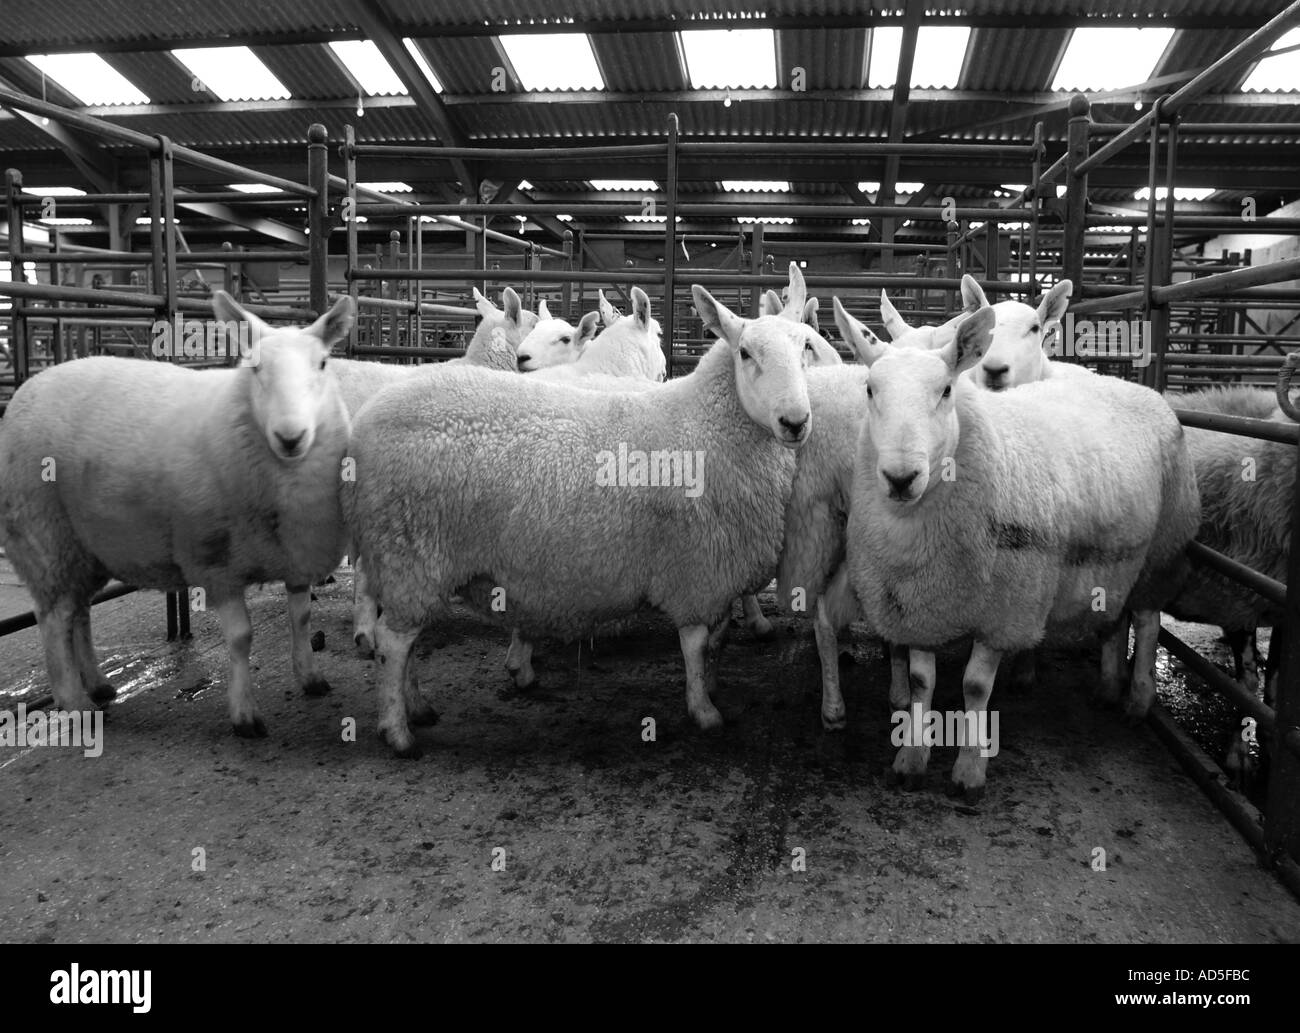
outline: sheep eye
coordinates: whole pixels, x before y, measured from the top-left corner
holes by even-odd
[[[1030,334],[1038,334],[1040,331],[1040,327],[1037,323],[1030,327]]]
[[[327,359],[322,359],[319,366],[320,371],[326,369]]]
[[[952,386],[948,384],[945,388],[942,394],[942,398],[947,398],[951,396],[952,390]]]
[[[874,397],[873,391],[869,386],[866,391],[867,398],[870,399]]]
[[[744,348],[742,347],[739,354],[742,360],[749,360],[751,356],[749,352]]]
[[[561,337],[561,342],[565,344],[571,343],[571,337],[567,336]]]

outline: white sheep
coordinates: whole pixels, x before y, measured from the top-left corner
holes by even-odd
[[[83,358],[48,368],[16,391],[0,430],[0,541],[33,596],[54,697],[61,709],[83,710],[112,698],[115,690],[99,671],[90,633],[90,599],[111,578],[155,589],[200,588],[218,614],[229,652],[228,702],[235,732],[245,737],[267,734],[250,686],[249,657],[252,630],[244,599],[247,585],[282,580],[288,592],[293,672],[300,687],[311,696],[327,692],[330,685],[316,672],[309,642],[310,585],[331,573],[343,555],[346,537],[337,495],[349,434],[349,418],[327,363],[330,346],[348,335],[355,305],[346,297],[308,328],[270,328],[219,290],[212,299],[218,319],[246,328],[252,357],[240,368],[198,371],[166,363],[103,357]]]
[[[502,307],[498,308],[475,288],[472,293],[482,318],[463,356],[438,365],[474,365],[505,372],[516,371],[516,350],[523,337],[538,323],[539,317],[523,308],[518,294],[509,286],[502,291]],[[329,365],[338,382],[349,415],[352,419],[372,397],[389,384],[403,382],[416,373],[438,367],[429,365],[413,366],[335,358]],[[368,587],[363,561],[355,549],[350,549],[354,576],[353,633],[354,643],[362,656],[373,656],[374,629],[378,616],[378,604]]]
[[[1006,300],[991,306],[979,284],[970,275],[963,275],[961,286],[966,313],[990,306],[995,313],[996,327],[992,340],[982,360],[968,374],[981,388],[996,391],[1057,377],[1092,376],[1092,372],[1082,365],[1051,360],[1043,346],[1052,333],[1062,333],[1061,321],[1073,290],[1072,282],[1067,279],[1060,280],[1045,294],[1037,309],[1016,300]]]
[[[380,731],[400,757],[419,753],[407,719],[425,708],[413,686],[409,651],[420,629],[441,617],[450,593],[459,592],[490,618],[518,625],[526,635],[583,636],[599,624],[649,605],[666,613],[677,625],[686,666],[688,709],[700,728],[714,728],[722,721],[708,694],[715,677],[711,634],[724,628],[732,599],[775,568],[794,468],[794,454],[812,427],[804,376],[805,328],[782,319],[741,320],[701,288],[693,287],[694,301],[706,324],[722,335],[693,373],[646,393],[601,393],[525,377],[508,385],[474,368],[447,370],[432,383],[389,387],[358,415],[352,441],[358,480],[342,484],[343,510],[375,577],[385,609],[377,627],[381,675]],[[656,486],[630,474],[635,469],[673,482]],[[613,455],[640,457],[616,470]],[[700,477],[692,489],[688,463]]]
[[[1296,446],[1191,427],[1186,429],[1187,443],[1194,463],[1202,507],[1198,541],[1278,581],[1285,581],[1290,544],[1291,499],[1296,477]],[[1235,677],[1253,694],[1260,690],[1255,632],[1261,625],[1275,628],[1266,668],[1265,699],[1272,703],[1282,640],[1279,608],[1252,590],[1208,568],[1194,565],[1182,590],[1164,609],[1177,619],[1222,627],[1234,657]],[[1170,399],[1176,408],[1289,423],[1271,390],[1246,387],[1224,387],[1190,393]],[[1248,745],[1236,729],[1230,739],[1225,766],[1237,783],[1243,779],[1249,759]]]
[[[518,344],[517,355],[518,370],[535,377],[568,382],[592,376],[640,378],[650,382],[662,381],[666,375],[666,360],[660,340],[661,331],[658,321],[651,317],[649,298],[640,287],[631,289],[632,314],[614,319],[612,307],[600,296],[607,310],[605,330],[591,338],[585,330],[597,313],[587,313],[576,330],[562,320],[543,320]]]
[[[847,574],[869,624],[888,641],[915,647],[911,664],[911,703],[928,713],[934,686],[933,648],[968,637],[975,641],[964,679],[966,710],[977,719],[986,709],[1001,653],[1033,647],[1043,640],[1105,636],[1100,697],[1109,703],[1123,683],[1120,665],[1127,652],[1127,609],[1134,615],[1136,643],[1128,716],[1142,718],[1154,697],[1154,658],[1160,606],[1177,592],[1186,564],[1184,549],[1199,523],[1199,496],[1181,426],[1164,400],[1151,390],[1110,377],[1055,378],[1002,392],[980,391],[959,376],[984,356],[997,314],[984,307],[963,320],[952,343],[931,352],[858,342],[870,364],[867,411],[854,466],[854,487],[847,528]],[[978,742],[962,744],[952,775],[953,789],[974,802],[983,794],[987,761]],[[896,776],[914,784],[924,777],[930,748],[905,740],[892,766]]]

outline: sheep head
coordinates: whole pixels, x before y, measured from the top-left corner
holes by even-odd
[[[344,297],[309,327],[271,327],[241,306],[225,291],[217,291],[212,299],[216,318],[239,329],[240,339],[252,344],[243,365],[250,369],[249,401],[254,418],[274,456],[286,463],[298,463],[309,454],[321,423],[335,418],[342,407],[335,378],[326,370],[331,347],[348,336],[355,318],[355,304],[350,297]]]
[[[781,316],[762,316],[750,321],[737,316],[702,287],[692,285],[693,300],[705,327],[727,342],[732,356],[736,389],[741,405],[752,421],[768,430],[777,441],[788,448],[797,449],[808,439],[812,422],[804,370],[815,354],[812,338],[816,335],[804,323]]]

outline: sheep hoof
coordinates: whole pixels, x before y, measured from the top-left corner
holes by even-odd
[[[423,727],[433,726],[438,723],[440,716],[436,710],[428,703],[419,704],[414,710],[408,711],[408,721],[413,725]]]
[[[116,688],[108,682],[103,682],[92,689],[89,694],[91,699],[96,703],[106,703],[116,698],[117,694]]]
[[[364,659],[374,659],[375,655],[375,649],[373,637],[368,634],[363,632],[359,632],[354,637],[354,642],[360,656]]]
[[[417,760],[422,757],[423,751],[409,731],[406,731],[402,737],[405,741],[403,745],[398,745],[388,729],[381,727],[379,731],[379,736],[382,741],[391,747],[395,756],[401,759]]]
[[[526,691],[538,687],[539,681],[535,674],[525,675],[518,669],[511,670],[507,668],[507,671],[514,687],[518,691]]]
[[[756,641],[761,642],[769,642],[775,639],[776,635],[775,629],[770,620],[765,618],[761,621],[756,621],[749,626],[749,630]]]
[[[331,690],[331,686],[327,680],[317,675],[313,675],[302,686],[304,694],[310,697],[319,697],[329,693]]]
[[[824,730],[830,732],[842,731],[846,729],[847,722],[845,713],[842,711],[837,715],[827,715],[824,711],[822,714],[822,722]]]
[[[707,710],[696,710],[692,715],[698,728],[703,731],[714,731],[721,728],[725,722],[717,708],[711,707]]]
[[[263,720],[257,716],[253,718],[235,722],[233,726],[234,733],[240,738],[265,738],[268,733]]]
[[[887,787],[898,787],[902,782],[902,775],[892,767],[887,767],[884,772],[883,780]]]
[[[1124,711],[1123,718],[1125,724],[1131,727],[1136,727],[1144,724],[1146,719],[1149,708],[1149,704],[1136,702],[1131,700],[1126,706]]]

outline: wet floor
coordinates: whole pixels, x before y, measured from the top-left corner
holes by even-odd
[[[942,794],[955,750],[936,748],[926,788],[908,794],[883,783],[891,755],[886,663],[872,640],[854,635],[842,674],[850,716],[842,734],[820,729],[817,664],[807,623],[779,620],[776,640],[757,644],[737,625],[722,660],[718,701],[728,726],[707,736],[688,723],[676,631],[659,620],[640,621],[618,640],[546,648],[536,661],[542,687],[521,697],[503,677],[504,636],[462,613],[420,645],[420,683],[442,715],[437,727],[419,731],[424,759],[396,761],[375,735],[375,666],[351,650],[347,577],[319,590],[314,623],[326,636],[318,661],[334,692],[312,700],[291,687],[282,589],[252,592],[254,681],[271,736],[253,741],[234,738],[226,721],[224,651],[213,615],[195,614],[192,643],[163,643],[163,596],[143,593],[95,608],[95,639],[110,678],[125,692],[109,709],[102,757],[67,748],[0,749],[0,924],[14,941],[674,941],[749,940],[1219,942],[1300,941],[1300,909],[1147,731],[1087,705],[1090,664],[1063,654],[1048,655],[1038,691],[1022,696],[998,685],[1001,753],[990,761],[986,799],[972,808]],[[0,709],[41,694],[47,686],[35,630],[0,640]],[[959,666],[941,663],[937,709],[960,707]],[[1167,691],[1192,693],[1166,668]],[[655,741],[644,741],[645,718],[655,719]]]

